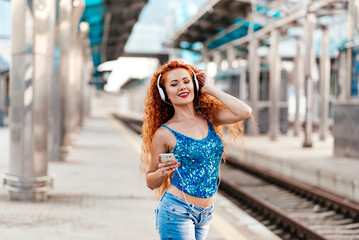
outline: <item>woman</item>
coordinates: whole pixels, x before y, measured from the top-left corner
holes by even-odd
[[[162,239],[205,239],[207,235],[213,210],[214,196],[218,187],[217,183],[220,163],[224,149],[224,145],[221,139],[222,133],[221,125],[228,125],[230,135],[234,138],[243,135],[243,120],[250,116],[251,108],[240,100],[221,91],[213,86],[208,80],[205,73],[194,67],[181,61],[172,61],[162,66],[153,76],[150,83],[145,101],[145,112],[142,136],[143,140],[141,162],[141,169],[146,172],[146,184],[151,190],[155,189],[160,199],[156,211],[156,227]],[[160,161],[159,154],[173,152],[176,160],[165,162]]]

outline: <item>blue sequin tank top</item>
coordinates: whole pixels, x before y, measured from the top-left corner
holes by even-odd
[[[214,195],[217,190],[217,181],[220,163],[223,153],[224,147],[223,143],[218,135],[207,120],[208,129],[208,133],[205,138],[200,140],[191,138],[173,130],[164,124],[160,125],[163,126],[170,130],[176,138],[176,145],[172,152],[175,156],[176,160],[180,165],[174,173],[173,177],[171,180],[171,184],[188,194],[202,198],[208,198]]]

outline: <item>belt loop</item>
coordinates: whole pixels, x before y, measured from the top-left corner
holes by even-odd
[[[159,201],[160,203],[162,201],[165,196],[167,191],[164,191],[164,192]]]

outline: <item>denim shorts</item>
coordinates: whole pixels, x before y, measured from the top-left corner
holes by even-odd
[[[188,203],[180,198],[166,191],[165,191],[159,202],[155,211],[156,215],[156,228],[160,236],[161,240],[205,240],[209,230],[212,215],[214,209],[213,204],[208,207],[200,207],[190,203]]]

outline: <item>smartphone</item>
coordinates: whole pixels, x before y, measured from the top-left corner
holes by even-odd
[[[172,153],[163,153],[165,154],[160,154],[161,162],[166,162],[174,160],[175,162],[176,158],[175,160],[175,155]]]

